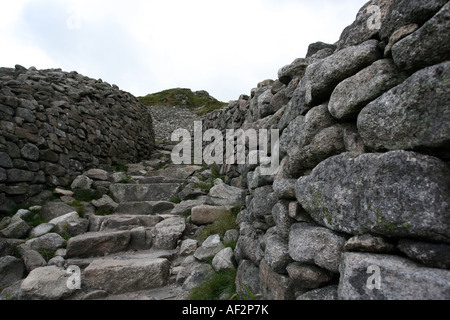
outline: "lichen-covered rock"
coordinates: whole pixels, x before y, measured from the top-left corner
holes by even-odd
[[[130,231],[119,231],[115,232],[100,232],[88,233],[69,239],[67,246],[67,258],[80,258],[99,257],[127,250],[129,246],[131,238]]]
[[[304,223],[293,224],[289,237],[289,253],[294,261],[305,263],[315,264],[323,268],[336,273],[338,272],[341,256],[346,240],[346,238],[328,229]]]
[[[67,298],[74,294],[76,290],[70,289],[67,284],[71,275],[64,270],[55,266],[50,266],[34,269],[22,283],[21,286],[21,298],[27,300],[59,300]]]
[[[24,273],[24,265],[21,260],[11,256],[6,256],[4,257],[0,257],[0,286],[3,287],[8,286],[21,279]]]
[[[233,249],[229,247],[228,247],[215,254],[217,255],[213,258],[212,265],[215,271],[218,272],[229,269],[234,269],[236,268],[236,264],[234,256]]]
[[[308,289],[313,289],[318,288],[322,286],[333,279],[333,275],[332,273],[317,266],[312,264],[307,264],[296,262],[287,265],[287,270],[291,279],[292,279],[297,287]]]
[[[388,41],[391,35],[397,30],[403,26],[410,24],[415,23],[421,26],[434,16],[449,0],[392,0],[392,4],[391,4],[382,20],[382,24],[380,32],[381,40]]]
[[[338,119],[346,119],[357,116],[360,111],[370,102],[375,99],[388,90],[402,82],[405,78],[396,67],[392,60],[384,59],[375,62],[355,75],[345,80],[338,85],[331,96],[328,107],[331,114]]]
[[[401,149],[408,150],[428,150],[441,157],[450,157],[450,133],[448,129],[450,125],[450,81],[450,61],[423,69],[414,74],[403,83],[387,92],[369,104],[360,113],[358,119],[358,128],[365,145],[376,150],[397,150]]]
[[[274,271],[281,274],[287,274],[286,267],[292,260],[289,254],[288,241],[282,236],[278,234],[275,229],[270,229],[266,234],[264,238],[265,244],[265,251],[264,260],[270,267]]]
[[[267,263],[263,259],[259,268],[260,274],[260,286],[261,292],[264,298],[268,300],[293,300],[295,297],[294,284],[292,280],[287,276],[279,274],[273,271]]]
[[[227,214],[231,214],[231,207],[211,206],[205,205],[201,205],[192,208],[192,212],[191,217],[192,222],[198,225],[202,225],[209,224],[213,223],[220,215]]]
[[[425,67],[449,60],[450,58],[450,49],[447,43],[450,36],[450,3],[447,3],[436,15],[415,32],[395,44],[392,48],[392,53],[394,61],[400,68],[410,71],[415,71]]]
[[[288,85],[293,78],[297,77],[301,78],[304,74],[308,65],[308,64],[305,60],[306,59],[301,59],[296,59],[293,63],[282,68],[278,71],[278,73],[279,81],[286,85]]]
[[[252,215],[256,218],[265,218],[263,217],[272,214],[272,207],[276,204],[277,200],[273,190],[272,186],[264,186],[254,190],[254,196],[249,209]]]
[[[350,46],[359,44],[367,40],[372,39],[378,34],[382,26],[382,22],[389,11],[390,6],[393,0],[371,0],[364,5],[359,11],[354,22],[343,31],[337,44],[338,49],[341,49]]]
[[[327,100],[336,86],[343,80],[355,74],[359,71],[376,61],[380,56],[378,49],[378,41],[374,40],[369,40],[361,44],[345,48],[324,59],[309,65],[305,73],[306,87],[306,103],[312,105],[322,102]]]
[[[450,245],[446,244],[438,243],[430,243],[410,240],[408,239],[403,239],[399,241],[398,246],[399,250],[406,254],[409,258],[420,263],[425,265],[429,267],[435,268],[450,269]]]
[[[186,228],[186,223],[184,218],[175,217],[164,220],[156,225],[153,232],[154,236],[154,240],[153,244],[155,248],[160,249],[164,249],[169,250],[176,249],[178,241],[181,237]]]
[[[346,153],[327,159],[314,169],[311,175],[302,177],[297,181],[296,188],[297,199],[316,222],[333,230],[354,234],[373,233],[390,237],[408,237],[450,242],[450,210],[449,206],[450,184],[450,171],[447,165],[437,158],[407,151],[395,151],[382,154],[362,154]]]
[[[205,261],[213,257],[225,248],[225,247],[221,241],[221,240],[219,235],[212,235],[205,240],[202,245],[198,248],[194,254],[194,256],[197,260],[201,261]]]
[[[7,227],[0,231],[0,236],[7,238],[18,239],[22,239],[26,238],[26,237],[31,229],[31,228],[26,222],[19,218],[15,218],[11,220],[11,222]]]
[[[446,270],[430,268],[426,268],[402,257],[387,255],[360,253],[344,253],[340,268],[341,275],[338,293],[340,300],[448,300],[450,297],[450,271]],[[379,267],[380,274],[372,274],[374,269],[368,267]],[[378,290],[377,285],[380,285]]]
[[[123,293],[142,290],[146,290],[161,287],[167,283],[169,275],[170,264],[167,259],[132,259],[124,260],[106,259],[104,260],[97,260],[90,264],[84,273],[84,278],[85,286],[90,289],[104,290],[113,294]]]

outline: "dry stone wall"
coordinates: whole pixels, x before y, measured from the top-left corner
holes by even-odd
[[[310,46],[307,57],[297,59],[291,64],[280,69],[277,80],[263,80],[248,96],[243,95],[223,109],[208,115],[203,127],[219,129],[280,129],[281,166],[275,177],[261,177],[259,167],[247,165],[225,165],[222,169],[231,184],[248,189],[249,194],[239,216],[240,236],[235,253],[239,266],[236,284],[242,288],[243,284],[271,299],[450,299],[450,165],[450,45],[450,3],[445,0],[427,1],[371,0],[361,9],[354,23],[344,30],[338,42],[334,44],[315,43]]]
[[[42,194],[45,190],[56,187],[68,187],[76,177],[88,169],[137,162],[148,157],[154,148],[155,141],[152,120],[149,110],[130,94],[122,91],[118,87],[99,80],[91,79],[75,72],[66,73],[59,69],[41,70],[17,66],[13,68],[0,68],[0,212],[7,212],[17,203],[22,203]]]

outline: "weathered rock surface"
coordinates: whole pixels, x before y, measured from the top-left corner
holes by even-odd
[[[389,11],[392,0],[371,0],[366,3],[359,11],[354,22],[343,31],[337,44],[338,49],[359,44],[365,41],[376,37],[382,26],[382,22]]]
[[[176,217],[177,218],[170,218],[159,223],[155,226],[154,233],[154,244],[153,244],[156,249],[173,249],[177,247],[177,242],[181,237],[186,228],[186,224],[184,219]]]
[[[212,206],[204,205],[200,205],[202,206],[197,206],[192,208],[191,218],[194,223],[198,225],[202,225],[209,224],[213,223],[220,215],[232,213],[230,207]]]
[[[338,286],[336,285],[331,285],[333,286],[329,286],[322,288],[313,290],[303,294],[299,296],[296,300],[304,301],[304,300],[308,301],[312,300],[313,301],[333,301],[338,300]]]
[[[449,157],[448,151],[450,144],[449,128],[450,120],[450,106],[448,102],[450,98],[450,85],[447,79],[450,77],[450,61],[418,71],[403,83],[387,92],[369,104],[361,112],[358,118],[358,129],[365,144],[376,150],[397,150],[401,149],[412,150],[430,150],[440,156]]]
[[[170,264],[167,259],[136,259],[122,260],[106,259],[104,260],[97,260],[90,264],[88,268],[84,271],[85,284],[89,289],[103,290],[112,294],[151,289],[166,285],[169,275],[169,268]]]
[[[305,264],[297,262],[293,262],[287,266],[287,271],[290,277],[294,282],[296,287],[308,289],[315,289],[327,283],[333,279],[332,273],[317,266],[312,264]]]
[[[24,271],[24,265],[21,260],[11,256],[4,257],[0,257],[0,287],[5,287],[10,285],[22,279]]]
[[[348,153],[333,157],[320,164],[310,175],[299,179],[296,185],[297,199],[313,218],[316,222],[333,230],[353,234],[374,233],[391,237],[410,237],[449,242],[450,237],[449,228],[449,191],[450,172],[445,163],[436,158],[416,153],[403,151],[395,151],[383,154],[365,154],[361,155]]]
[[[259,268],[260,272],[260,280],[261,292],[266,299],[273,300],[292,300],[295,298],[295,294],[293,285],[293,281],[287,276],[282,275],[274,272],[266,262],[262,260]]]
[[[64,270],[54,266],[46,267],[34,269],[21,284],[21,298],[27,300],[60,300],[69,297],[75,293],[75,290],[68,288],[67,284],[69,280],[70,274],[65,271]]]
[[[230,269],[234,269],[236,268],[236,264],[234,256],[233,249],[229,247],[224,249],[217,253],[213,259],[212,264],[213,267],[216,272],[218,272],[222,270]]]
[[[45,204],[40,211],[40,215],[44,220],[49,221],[69,213],[74,212],[74,208],[68,205],[61,202],[50,202],[46,204]]]
[[[129,231],[118,231],[116,232],[100,232],[88,233],[69,239],[67,246],[67,258],[85,258],[103,256],[127,250],[131,239],[131,235]]]
[[[314,264],[333,272],[338,273],[341,256],[346,240],[344,237],[328,229],[303,223],[302,224],[293,224],[289,238],[289,253],[293,260],[298,262]]]
[[[447,2],[437,14],[416,31],[410,35],[396,43],[392,48],[392,53],[394,61],[400,68],[410,71],[415,71],[425,67],[449,60],[450,58],[450,50],[446,42],[450,35],[449,27],[450,11],[450,4]]]
[[[124,202],[119,204],[114,210],[115,214],[134,215],[148,215],[161,214],[168,211],[172,210],[176,207],[173,203],[164,201],[141,201],[135,202],[130,201]]]
[[[288,241],[281,236],[276,233],[271,233],[267,232],[265,236],[265,246],[264,259],[268,266],[274,271],[280,274],[287,274],[286,267],[292,260],[289,254]]]
[[[220,184],[212,187],[209,194],[213,204],[216,205],[223,206],[221,205],[240,207],[244,203],[245,191],[239,188],[234,187],[224,184]]]
[[[34,250],[45,250],[51,252],[53,252],[62,247],[66,244],[66,241],[59,235],[54,233],[50,233],[42,236],[41,237],[32,239],[28,241],[24,244]]]
[[[362,109],[370,102],[377,98],[382,94],[388,90],[402,82],[405,77],[399,71],[392,60],[384,59],[375,62],[355,75],[345,80],[338,85],[332,93],[328,107],[331,114],[338,119],[346,119],[357,116]]]
[[[359,45],[348,47],[337,52],[331,56],[310,65],[307,69],[305,75],[306,81],[306,104],[316,104],[326,100],[339,82],[355,74],[362,69],[376,61],[381,56],[377,48],[378,42],[375,40],[369,40]]]
[[[404,258],[394,256],[360,253],[344,253],[340,267],[341,277],[338,291],[339,299],[346,300],[420,300],[424,299],[439,300],[445,300],[450,298],[450,271],[441,269],[425,268]],[[379,279],[373,282],[381,281],[381,285],[380,289],[375,288],[373,289],[369,288],[371,273],[366,272],[370,266],[377,266],[381,270]]]
[[[380,33],[383,40],[388,40],[390,35],[403,26],[414,23],[416,23],[421,26],[425,24],[430,19],[449,1],[445,0],[417,0],[413,1],[407,0],[393,0],[382,22]]]
[[[439,244],[422,242],[405,239],[399,241],[398,249],[404,253],[411,259],[427,266],[434,268],[450,269],[450,245],[446,244]]]
[[[24,227],[22,239],[0,239],[0,256],[18,255],[21,266],[5,275],[18,280],[0,292],[0,299],[21,299],[21,285],[25,272],[31,272],[25,299],[146,299],[184,299],[192,289],[209,280],[216,270],[237,268],[236,293],[241,299],[287,299],[314,300],[361,299],[447,299],[449,294],[449,193],[448,84],[448,4],[447,0],[371,0],[361,8],[354,23],[343,31],[337,44],[313,43],[306,58],[299,58],[279,70],[278,79],[261,81],[250,93],[203,117],[180,107],[144,107],[133,97],[108,84],[58,70],[39,71],[34,68],[0,68],[0,214],[6,211],[10,215],[0,221],[0,230]],[[280,168],[271,176],[263,176],[261,169],[270,162],[263,158],[256,164],[200,166],[170,164],[170,154],[176,144],[168,141],[174,128],[187,128],[192,134],[194,121],[203,120],[203,129],[218,129],[225,135],[227,129],[280,129]],[[214,228],[202,224],[215,222],[217,212],[196,211],[209,205],[240,211],[237,217],[238,229],[228,230],[223,238],[215,234],[202,243],[201,239]],[[82,291],[74,294],[65,291],[63,266],[81,267]],[[58,196],[60,202],[43,208],[36,206],[13,213],[14,204],[29,200],[31,205],[53,201]],[[158,149],[149,159],[154,144],[151,114],[157,123]],[[42,219],[57,224],[44,224],[28,233],[28,226]],[[62,238],[54,233],[70,238],[66,251]],[[225,299],[235,292],[223,292],[220,298]],[[63,202],[76,206],[66,211]],[[74,209],[85,216],[79,219]]]
[[[114,200],[119,203],[126,202],[153,201],[168,201],[178,195],[179,190],[181,186],[180,184],[168,183],[166,184],[162,183],[160,184],[142,184],[114,184],[110,186],[110,190],[112,194]]]
[[[11,222],[7,227],[0,231],[0,234],[2,237],[16,239],[22,239],[26,238],[31,228],[26,222],[19,218],[15,218],[11,220]]]
[[[219,235],[213,235],[209,237],[203,242],[203,243],[196,251],[194,255],[195,258],[200,261],[205,261],[211,258],[212,258],[225,248],[225,247],[221,241],[221,240]]]

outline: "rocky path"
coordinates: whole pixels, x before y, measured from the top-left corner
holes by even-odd
[[[149,160],[127,166],[128,172],[110,172],[100,169],[89,170],[75,180],[71,190],[54,190],[60,198],[43,206],[20,211],[9,221],[3,221],[0,243],[17,248],[22,255],[13,257],[11,253],[9,264],[15,263],[22,267],[12,275],[8,274],[8,268],[1,266],[2,278],[15,279],[4,285],[10,286],[2,292],[0,297],[4,299],[66,299],[85,300],[102,299],[125,300],[181,300],[186,298],[190,291],[216,270],[236,267],[232,249],[225,247],[224,242],[237,242],[237,230],[229,230],[224,237],[213,235],[206,239],[200,236],[206,225],[213,223],[219,215],[229,213],[243,204],[245,195],[243,190],[226,185],[205,168],[200,166],[177,166],[170,164],[170,146],[165,145]],[[36,212],[44,222],[33,228],[24,221]],[[75,201],[80,194],[97,194],[96,199],[89,201]],[[74,204],[83,207],[82,216],[73,208]],[[43,258],[43,253],[52,251],[52,257]],[[17,226],[27,231],[19,235]]]

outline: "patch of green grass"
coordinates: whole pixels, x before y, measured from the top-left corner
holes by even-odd
[[[124,165],[117,165],[115,169],[115,172],[122,172],[127,173],[129,169],[128,166]]]
[[[175,204],[177,204],[181,203],[181,199],[178,197],[172,197],[174,198],[170,199],[170,203],[171,202]]]
[[[236,292],[235,278],[236,278],[236,269],[231,269],[229,270],[225,270],[215,273],[201,285],[198,287],[193,289],[188,297],[188,300],[219,300],[223,294],[227,294],[230,298],[234,292]]]
[[[137,97],[144,105],[151,106],[181,106],[193,111],[200,115],[203,115],[218,109],[225,107],[228,103],[221,102],[209,95],[209,93],[205,91],[192,92],[192,90],[184,88],[167,89],[157,93],[150,94],[144,97]]]
[[[43,223],[45,223],[48,221],[44,221],[44,219],[39,215],[40,211],[38,211],[34,210],[36,211],[31,211],[32,213],[29,217],[24,220],[30,227],[34,228]]]
[[[89,189],[87,190],[75,190],[74,193],[73,198],[78,201],[81,202],[91,202],[91,201],[100,199],[102,196],[103,195],[99,192],[94,190]]]
[[[260,294],[254,294],[249,288],[249,287],[241,282],[240,285],[241,288],[240,292],[236,292],[233,296],[231,296],[229,300],[246,300],[250,301],[259,299],[262,295]]]
[[[84,208],[80,201],[77,200],[69,204],[71,206],[76,209],[78,214],[79,214],[80,217],[84,217]]]
[[[222,239],[226,232],[227,231],[233,229],[237,229],[238,225],[236,221],[237,215],[236,210],[233,210],[232,212],[219,215],[215,222],[205,227],[205,228],[199,237],[201,241],[205,240],[210,236],[216,234],[220,235]]]
[[[119,184],[128,184],[130,182],[131,178],[130,176],[127,176],[127,178],[120,181],[119,180]]]
[[[96,210],[96,215],[99,216],[105,216],[112,215],[114,213],[114,209],[110,208],[103,207]]]
[[[207,193],[209,193],[212,187],[214,186],[213,183],[209,182],[200,182],[195,185],[195,188],[198,188]]]
[[[47,262],[54,257],[55,253],[54,251],[47,250],[41,249],[37,249],[39,250],[35,250],[40,253],[46,262]]]
[[[72,236],[67,230],[65,231],[61,234],[59,235],[65,240],[66,240],[67,243],[70,239],[71,237],[72,239]]]

